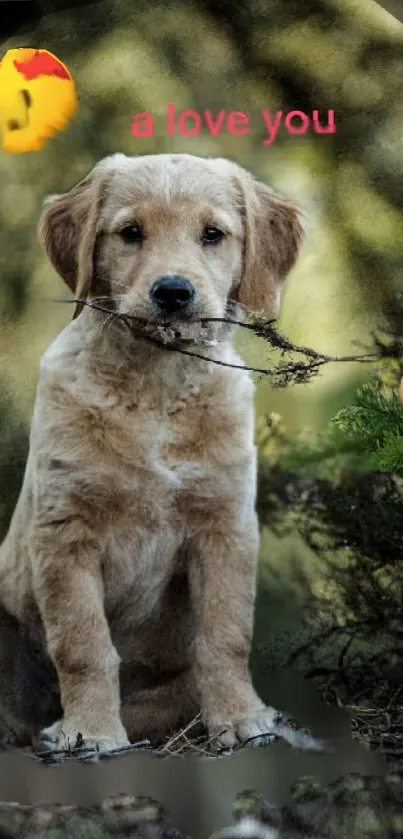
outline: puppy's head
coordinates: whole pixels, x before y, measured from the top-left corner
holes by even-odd
[[[128,157],[118,153],[100,162],[86,178],[65,195],[49,197],[39,225],[39,235],[53,265],[77,298],[96,302],[104,308],[129,317],[138,330],[158,334],[165,342],[183,340],[199,343],[220,335],[219,319],[225,318],[229,305],[238,303],[246,310],[264,311],[269,318],[277,316],[282,284],[297,257],[302,235],[302,225],[297,209],[239,166],[225,159],[206,159],[184,154]]]

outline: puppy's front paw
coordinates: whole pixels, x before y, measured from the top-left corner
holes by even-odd
[[[86,730],[85,726],[81,726],[67,720],[59,720],[50,726],[42,730],[39,736],[39,751],[50,751],[83,749],[96,751],[100,753],[104,753],[126,748],[130,745],[125,730],[121,725],[117,726],[110,732],[103,732],[99,735]]]
[[[247,744],[253,746],[258,746],[273,742],[279,737],[278,726],[282,718],[281,712],[262,704],[261,708],[254,710],[245,716],[234,718],[220,722],[215,721],[208,726],[209,733],[215,745],[225,748],[232,748],[240,744]]]

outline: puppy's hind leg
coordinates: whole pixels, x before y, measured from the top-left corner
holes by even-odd
[[[29,632],[11,615],[0,604],[0,748],[23,747],[30,745],[35,739],[40,729],[58,717],[61,711],[56,671],[45,651],[43,634],[39,626],[35,631]]]
[[[169,737],[187,728],[187,738],[197,737],[203,730],[203,725],[197,719],[200,712],[200,703],[198,698],[193,674],[190,669],[186,669],[160,685],[152,688],[137,690],[125,697],[121,707],[122,721],[127,731],[131,744],[147,738],[154,745],[162,745]]]

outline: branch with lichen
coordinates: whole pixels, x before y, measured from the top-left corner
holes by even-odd
[[[322,353],[311,348],[294,344],[277,329],[275,320],[268,320],[260,313],[250,313],[247,321],[229,317],[198,319],[197,324],[219,323],[231,327],[239,327],[266,341],[272,349],[280,351],[283,358],[288,353],[288,360],[282,360],[271,367],[256,367],[240,364],[232,364],[191,349],[187,349],[179,342],[167,343],[144,331],[144,326],[150,326],[150,322],[128,314],[122,314],[94,299],[75,298],[59,301],[82,307],[85,306],[104,314],[110,321],[117,320],[126,325],[135,336],[160,346],[166,351],[175,352],[206,361],[210,363],[229,368],[242,369],[266,378],[273,388],[285,388],[292,384],[306,384],[316,376],[324,366],[330,363],[369,363],[396,360],[403,365],[403,338],[396,330],[396,311],[391,307],[393,318],[391,322],[389,309],[386,315],[386,324],[384,328],[388,334],[386,342],[379,333],[373,335],[373,346],[361,353],[341,356]],[[290,359],[290,355],[302,356],[302,358]],[[403,316],[403,304],[399,310]],[[168,321],[163,327],[169,329]]]

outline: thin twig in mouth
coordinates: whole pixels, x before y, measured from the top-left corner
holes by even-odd
[[[247,371],[269,377],[273,386],[282,387],[293,379],[295,383],[305,383],[326,363],[355,362],[367,363],[386,356],[376,352],[359,355],[333,356],[318,352],[308,347],[295,346],[277,331],[274,326],[275,319],[249,323],[231,318],[201,318],[190,322],[204,324],[214,322],[242,327],[265,339],[274,348],[286,352],[304,355],[311,360],[306,362],[302,361],[283,364],[277,368],[261,368],[227,362],[193,351],[184,349],[176,344],[166,344],[160,341],[154,336],[147,335],[141,330],[141,326],[152,326],[169,328],[170,323],[153,322],[147,319],[114,311],[94,301],[78,298],[71,298],[54,301],[86,306],[108,315],[108,319],[115,319],[125,324],[136,337],[152,343],[161,349],[179,353],[220,366]]]

